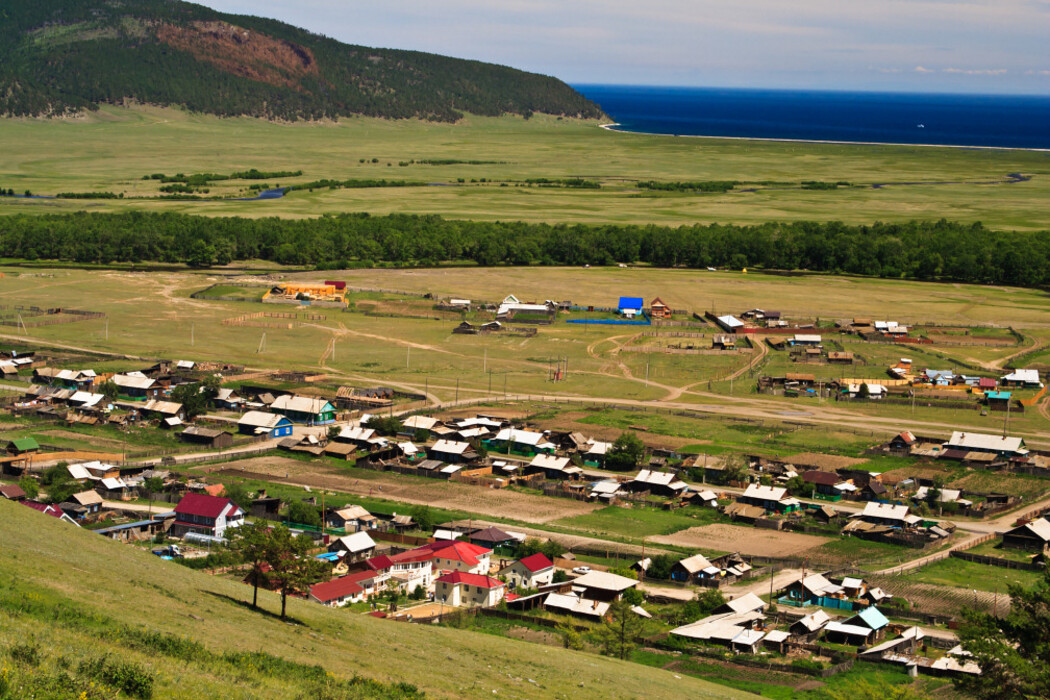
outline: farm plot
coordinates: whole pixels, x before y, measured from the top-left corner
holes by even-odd
[[[890,576],[868,578],[872,584],[883,588],[898,598],[903,598],[909,602],[912,611],[934,615],[957,616],[962,609],[972,609],[982,612],[992,612],[994,608],[1000,614],[1009,613],[1011,598],[1004,592],[997,593],[969,588],[957,588],[916,581],[914,577]]]
[[[494,517],[509,518],[525,522],[540,523],[585,514],[595,510],[597,506],[567,499],[558,499],[506,490],[500,490],[441,480],[381,473],[360,469],[336,467],[331,463],[302,461],[278,457],[265,457],[239,461],[220,472],[225,475],[260,479],[327,489],[355,495],[376,496],[412,504],[425,505]]]
[[[746,555],[773,557],[791,557],[820,546],[827,542],[828,538],[804,534],[768,530],[725,524],[712,524],[699,527],[694,527],[669,535],[655,536],[647,539],[655,543],[723,551],[736,551]]]

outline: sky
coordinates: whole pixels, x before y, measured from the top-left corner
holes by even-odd
[[[423,51],[502,64],[558,77],[572,84],[604,84],[903,91],[1050,95],[1050,0],[699,0],[384,0],[368,2],[337,0],[197,0],[221,11],[272,17],[348,43]]]

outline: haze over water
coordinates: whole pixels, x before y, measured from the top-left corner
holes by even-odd
[[[595,101],[620,125],[616,129],[646,133],[774,139],[1050,149],[1050,96],[1022,96],[892,93],[584,85],[574,85],[582,94]]]

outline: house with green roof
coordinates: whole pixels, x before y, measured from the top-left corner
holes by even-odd
[[[14,455],[21,455],[38,452],[40,451],[40,446],[34,438],[30,437],[26,437],[10,441],[7,448],[8,453]]]

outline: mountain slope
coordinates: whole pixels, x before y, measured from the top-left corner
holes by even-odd
[[[207,576],[50,518],[23,506],[0,498],[0,663],[23,675],[34,671],[18,661],[12,647],[29,642],[40,656],[37,676],[82,667],[106,655],[131,662],[155,675],[155,697],[299,698],[413,697],[412,692],[395,684],[409,682],[430,697],[485,698],[636,698],[643,697],[744,698],[743,692],[636,664],[462,630],[392,622],[298,600],[289,600],[289,616],[301,624],[282,624],[275,616],[251,611],[241,601],[250,600],[251,588],[225,578]],[[381,682],[359,681],[359,693],[319,693],[317,684],[327,682],[326,671],[334,675],[331,682],[344,684],[355,675]],[[280,609],[277,596],[260,590],[260,604],[270,612]]]
[[[43,0],[0,4],[0,115],[49,115],[94,108],[101,103],[119,104],[127,100],[175,106],[226,116],[239,115],[286,119],[311,119],[359,114],[371,116],[456,121],[465,112],[483,115],[544,113],[595,118],[601,116],[599,107],[557,79],[491,64],[416,52],[347,45],[274,20],[220,13],[203,6],[175,0]]]

